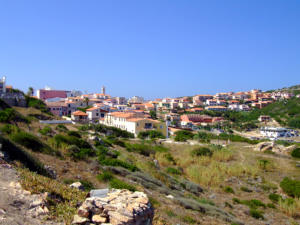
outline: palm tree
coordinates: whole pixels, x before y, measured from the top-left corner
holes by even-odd
[[[28,90],[27,95],[29,96],[33,96],[34,91],[33,87],[29,87]]]
[[[86,104],[87,107],[89,103],[89,98],[85,97],[84,100],[84,101]]]

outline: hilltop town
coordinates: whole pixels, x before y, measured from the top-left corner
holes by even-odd
[[[253,90],[242,92],[218,93],[214,95],[202,94],[191,96],[146,100],[138,95],[128,99],[109,95],[104,85],[98,93],[84,94],[80,91],[56,90],[48,88],[35,90],[31,86],[26,94],[11,85],[7,85],[7,80],[4,76],[0,81],[0,183],[3,187],[0,191],[0,224],[50,224],[78,224],[126,225],[221,224],[300,224],[300,191],[299,187],[300,149],[300,98],[298,86],[270,91]]]
[[[49,88],[41,89],[36,90],[36,96],[34,96],[33,87],[29,96],[43,101],[50,112],[65,122],[101,124],[118,128],[129,132],[133,134],[137,137],[140,132],[154,130],[161,132],[164,136],[168,137],[181,129],[195,131],[206,128],[211,129],[215,128],[215,132],[223,132],[222,128],[232,128],[229,123],[232,122],[227,116],[232,112],[249,112],[264,108],[273,103],[286,101],[292,98],[300,98],[300,94],[286,90],[269,91],[265,92],[255,89],[248,91],[240,92],[216,93],[215,95],[201,94],[191,96],[172,98],[164,98],[146,101],[143,97],[138,96],[134,96],[128,99],[124,97],[114,97],[106,93],[106,88],[103,86],[100,93],[82,94],[82,91],[75,91],[57,90]],[[298,132],[291,129],[282,128],[278,118],[260,113],[255,122],[260,124],[252,123],[245,127],[244,131],[256,128],[260,128],[259,132],[249,134],[245,133],[246,136],[254,139],[267,138],[275,139],[279,138],[294,137],[298,136]],[[25,106],[24,96],[17,92],[13,92],[12,86],[5,86],[5,78],[2,78],[2,82],[0,82],[0,92],[4,101],[13,106]]]

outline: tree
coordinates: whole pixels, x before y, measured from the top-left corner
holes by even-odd
[[[29,87],[28,90],[27,95],[31,97],[32,95],[33,97],[34,91],[33,87]]]
[[[151,118],[153,119],[157,119],[157,116],[156,112],[151,110],[150,113]]]
[[[87,107],[89,104],[89,98],[85,97],[84,100],[84,101],[86,104]]]

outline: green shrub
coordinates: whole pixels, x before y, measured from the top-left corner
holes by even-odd
[[[65,125],[61,124],[58,124],[55,129],[59,131],[64,132],[68,131],[68,129]]]
[[[184,216],[183,218],[182,216],[182,221],[189,224],[193,224],[197,223],[197,221],[191,217],[189,216]]]
[[[98,175],[97,174],[97,179],[103,182],[107,182],[112,180],[114,177],[112,173],[108,171],[104,171],[104,172]]]
[[[150,156],[150,154],[154,154],[155,152],[152,146],[151,145],[147,145],[143,143],[141,144],[132,144],[126,143],[125,146],[126,146],[126,150],[130,152],[136,152],[142,155],[146,156]]]
[[[294,149],[291,153],[291,156],[296,158],[300,158],[300,148],[298,148]]]
[[[241,189],[241,191],[247,192],[251,192],[253,191],[248,188],[244,186],[243,185],[240,189]]]
[[[135,186],[129,184],[116,178],[113,178],[109,183],[110,188],[119,189],[126,189],[130,191],[134,191],[132,192],[136,191],[136,190]]]
[[[249,212],[251,214],[249,215],[256,219],[264,219],[263,213],[260,211],[256,209],[251,208]]]
[[[287,177],[286,177],[281,181],[280,186],[285,193],[292,197],[300,197],[300,181],[298,180],[293,180]]]
[[[71,145],[69,146],[68,146],[66,150],[67,150],[68,156],[76,160],[85,159],[85,158],[95,156],[95,151],[93,149],[87,148],[79,148],[79,147],[75,145]]]
[[[269,194],[269,198],[272,202],[277,203],[278,203],[280,199],[281,199],[283,198],[279,195],[274,193],[270,193],[272,194]]]
[[[164,139],[166,137],[159,131],[155,130],[152,130],[148,131],[142,131],[138,134],[138,138],[143,139],[149,138],[152,139],[156,139],[156,138],[160,139]]]
[[[190,139],[193,139],[194,135],[191,131],[185,130],[179,130],[181,131],[176,131],[175,134],[175,141],[184,142]]]
[[[25,167],[32,171],[45,176],[50,177],[51,177],[51,174],[45,169],[43,164],[36,158],[33,156],[28,152],[17,146],[7,139],[4,138],[0,136],[0,142],[2,145],[2,151],[3,151],[8,154],[9,158],[12,160],[17,160],[21,162]]]
[[[30,121],[23,116],[12,108],[7,108],[3,110],[0,110],[0,122],[6,123],[13,122],[23,122],[27,123]]]
[[[21,131],[17,133],[16,133],[11,136],[11,139],[15,142],[21,145],[34,151],[42,152],[42,151],[44,148],[44,146],[42,142],[35,136],[31,134],[26,132]]]
[[[119,129],[119,128],[107,126],[100,124],[94,126],[95,131],[106,134],[107,135],[111,135],[117,137],[130,138],[134,138],[134,134],[131,133],[127,131]]]
[[[85,191],[89,191],[93,189],[94,189],[94,187],[93,183],[89,182],[91,181],[85,180],[80,180],[80,182],[83,186]]]
[[[50,114],[51,114],[50,111],[49,111],[47,106],[42,100],[38,99],[28,96],[26,96],[27,107],[32,107],[40,110],[45,113]]]
[[[228,186],[227,185],[224,189],[225,192],[228,193],[234,193],[234,192],[233,188],[232,188]]]
[[[138,170],[138,168],[134,165],[118,159],[110,158],[102,156],[99,156],[99,163],[102,165],[118,167],[118,166],[121,167],[125,168],[133,172]]]
[[[177,175],[181,175],[182,173],[182,171],[176,168],[170,167],[169,166],[166,170],[166,172],[172,174]]]
[[[1,129],[2,132],[9,135],[13,133],[17,133],[21,130],[15,125],[7,124],[5,124]]]
[[[52,130],[50,126],[45,126],[45,127],[39,130],[39,134],[40,133],[43,135],[50,135],[52,132]]]
[[[176,164],[176,162],[173,156],[168,152],[164,154],[164,158],[165,158],[170,162],[174,164]]]
[[[79,132],[75,131],[69,131],[66,133],[70,136],[72,136],[77,138],[81,138],[81,136]]]
[[[276,208],[274,204],[272,203],[268,203],[267,206],[269,208],[275,209]]]
[[[197,148],[193,150],[192,149],[191,155],[194,156],[198,156],[196,157],[201,156],[212,156],[213,152],[208,148],[204,147],[199,147]]]
[[[63,143],[70,145],[75,145],[79,147],[80,148],[91,148],[91,145],[86,141],[80,138],[73,136],[67,136],[60,134],[58,134],[54,136],[54,139],[57,145],[58,146],[59,146]]]

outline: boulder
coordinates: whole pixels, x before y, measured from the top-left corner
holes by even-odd
[[[89,193],[89,197],[83,202],[78,211],[78,214],[74,216],[73,224],[96,224],[94,225],[104,224],[119,225],[117,224],[128,225],[148,225],[152,224],[152,220],[154,215],[154,210],[152,207],[146,194],[142,192],[133,192],[126,190],[122,190],[114,189],[110,190],[106,189],[100,189],[98,190],[93,190]]]
[[[84,186],[79,182],[74,182],[76,183],[72,183],[70,186],[71,188],[75,188],[79,190],[84,191]]]

